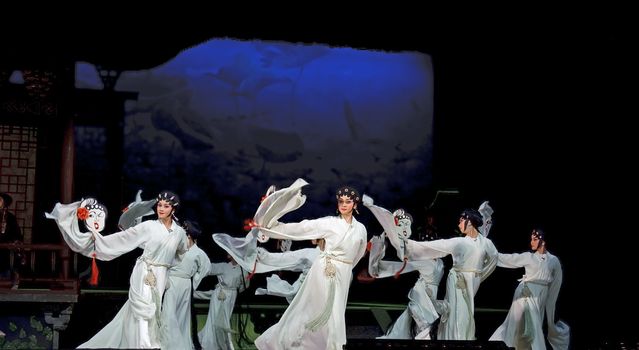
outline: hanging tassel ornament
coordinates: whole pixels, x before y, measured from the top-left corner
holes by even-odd
[[[98,282],[99,272],[96,261],[96,255],[95,251],[92,255],[92,259],[91,276],[89,281],[89,285],[93,286],[97,286]]]
[[[396,272],[394,276],[395,279],[398,279],[405,268],[407,264],[408,260],[408,259],[406,256],[403,260],[403,262],[402,266],[399,271]]]
[[[257,264],[257,258],[254,263],[253,269],[252,270],[248,275],[246,278],[247,281],[253,279],[251,278],[255,275]]]

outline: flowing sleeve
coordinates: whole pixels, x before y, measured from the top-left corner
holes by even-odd
[[[278,275],[274,274],[266,278],[266,288],[257,288],[254,295],[270,295],[288,298],[292,297],[296,294],[297,290],[294,289],[294,286],[287,281],[281,279]]]
[[[420,260],[440,258],[444,257],[453,253],[454,249],[456,248],[460,238],[451,238],[449,239],[443,239],[431,241],[420,241],[420,242],[408,239],[406,240],[409,260]]]
[[[497,266],[501,267],[514,269],[515,268],[520,268],[530,263],[531,253],[522,253],[508,254],[498,253],[498,259]]]
[[[154,198],[153,200],[143,201],[137,201],[130,204],[126,209],[120,216],[118,223],[118,227],[122,230],[132,227],[142,222],[142,219],[146,216],[152,215],[155,213],[153,209],[157,202]]]
[[[258,254],[257,265],[255,271],[257,273],[263,273],[281,270],[300,272],[311,267],[312,263],[319,254],[319,248],[306,248],[280,253],[272,253],[262,248],[258,248]]]
[[[96,234],[95,239],[95,246],[96,258],[103,260],[110,260],[129,252],[138,247],[144,248],[145,244],[152,232],[153,221],[147,221],[128,229],[107,236],[103,236],[100,234]]]
[[[388,210],[379,206],[375,205],[373,199],[367,195],[363,195],[362,202],[367,208],[369,208],[384,230],[387,234],[387,236],[392,246],[396,249],[398,258],[402,260],[407,254],[404,248],[405,244],[396,232],[397,230],[395,223],[393,214]]]
[[[102,260],[111,260],[138,247],[143,247],[151,231],[149,228],[150,222],[145,222],[129,229],[106,236],[96,232],[93,233],[89,232],[84,233],[80,231],[77,217],[77,210],[79,207],[80,201],[69,204],[65,204],[57,203],[51,213],[45,213],[45,217],[51,219],[55,220],[65,241],[73,251],[91,257],[94,252],[96,253],[96,258]]]
[[[488,201],[484,201],[480,206],[478,210],[482,217],[483,225],[479,229],[480,233],[485,237],[487,237],[489,233],[490,229],[492,225],[492,215],[494,212]]]
[[[306,196],[301,194],[301,188],[309,184],[304,179],[297,179],[292,185],[274,192],[265,198],[261,203],[254,216],[254,222],[259,226],[269,228],[276,224],[279,219],[284,215],[302,206],[305,202]]]
[[[546,311],[548,328],[548,340],[549,342],[555,350],[564,349],[568,349],[569,345],[570,329],[568,325],[561,321],[555,322],[555,308],[560,288],[562,283],[563,275],[561,265],[558,259],[553,256],[553,266],[552,270],[554,278],[549,287],[545,310]]]
[[[233,237],[225,233],[216,233],[212,236],[215,243],[227,252],[240,266],[246,270],[251,271],[255,268],[257,257],[257,237],[252,230],[244,238]]]
[[[298,223],[279,223],[275,225],[270,229],[266,228],[259,228],[263,233],[269,237],[279,239],[304,240],[308,240],[321,238],[325,238],[331,230],[325,223],[325,220],[320,219],[304,220]]]
[[[92,234],[89,232],[80,232],[77,215],[77,210],[81,202],[78,201],[70,204],[65,204],[57,203],[50,213],[45,213],[45,217],[49,219],[53,219],[56,223],[67,245],[74,251],[89,257],[93,251],[93,243]]]
[[[364,194],[363,199],[363,204],[368,208],[369,208],[382,227],[386,232],[393,231],[395,228],[395,224],[393,214],[388,210],[379,206],[375,205],[370,197]]]
[[[381,268],[380,264],[385,255],[385,233],[383,233],[379,236],[374,236],[370,239],[369,244],[370,249],[369,252],[369,260],[368,271],[371,276],[378,278]]]

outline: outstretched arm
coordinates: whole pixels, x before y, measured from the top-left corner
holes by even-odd
[[[77,212],[81,202],[80,201],[69,204],[65,204],[57,203],[51,213],[45,213],[45,217],[51,219],[55,220],[65,241],[73,251],[84,255],[91,258],[95,251],[97,258],[101,260],[111,260],[138,247],[143,245],[150,231],[144,227],[145,223],[107,236],[103,236],[98,232],[81,232],[79,226]]]
[[[451,238],[449,239],[443,239],[431,241],[422,241],[406,240],[409,260],[422,260],[440,258],[444,257],[453,253],[453,251],[457,245],[458,238]]]
[[[278,253],[269,252],[263,248],[257,248],[257,265],[255,271],[257,273],[264,273],[274,271],[279,271],[283,270],[300,272],[309,268],[313,262],[319,255],[319,248],[306,248],[284,252]]]
[[[364,194],[362,198],[362,203],[368,208],[369,208],[380,224],[386,233],[391,245],[396,249],[399,259],[404,260],[406,253],[404,250],[405,245],[397,232],[397,228],[393,214],[388,210],[379,206],[375,205],[372,198]]]
[[[152,229],[150,226],[154,223],[149,221],[125,230],[105,236],[94,232],[95,242],[95,248],[96,258],[102,260],[111,260],[132,250],[138,247],[144,247],[145,243],[149,238]]]
[[[497,266],[512,269],[519,268],[523,267],[531,261],[530,257],[532,253],[525,252],[527,253],[520,253],[508,254],[498,253],[498,259]]]
[[[278,239],[305,240],[310,240],[314,239],[325,238],[328,232],[330,232],[329,227],[326,227],[325,222],[321,219],[314,219],[312,220],[304,220],[298,223],[277,223],[271,228],[260,227],[259,230],[269,237]]]

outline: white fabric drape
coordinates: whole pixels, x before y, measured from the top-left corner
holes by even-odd
[[[44,214],[47,218],[55,220],[65,241],[71,249],[88,257],[94,253],[99,260],[111,260],[136,248],[143,248],[143,253],[136,261],[129,280],[130,285],[128,299],[113,320],[88,341],[80,345],[79,348],[149,348],[160,347],[161,343],[159,330],[160,324],[161,297],[165,287],[167,271],[178,255],[186,252],[187,243],[185,231],[174,222],[170,230],[157,220],[146,221],[125,230],[106,236],[96,232],[90,233],[79,232],[77,212],[80,202],[68,204],[56,204],[52,212]],[[145,284],[145,280],[155,279],[155,285]],[[91,237],[93,233],[95,242]]]
[[[518,254],[499,254],[498,266],[508,268],[525,268],[525,273],[515,291],[512,304],[504,321],[493,334],[489,340],[501,340],[509,346],[518,349],[528,349],[539,350],[546,349],[543,328],[544,313],[547,319],[548,333],[548,341],[555,350],[569,349],[570,328],[562,321],[555,322],[555,306],[562,280],[562,269],[559,259],[548,252],[544,254],[526,252]]]

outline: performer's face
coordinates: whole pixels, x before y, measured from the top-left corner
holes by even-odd
[[[100,232],[104,229],[105,225],[106,213],[100,209],[97,208],[89,210],[89,215],[86,220],[87,227],[91,230],[95,230],[96,232]]]
[[[340,196],[338,199],[338,209],[341,215],[352,215],[353,210],[356,208],[356,204],[350,197],[346,196]]]
[[[469,231],[467,231],[469,227],[467,220],[462,217],[460,217],[458,227],[461,233],[465,235]]]
[[[544,244],[540,240],[536,235],[532,234],[531,237],[530,246],[531,244],[531,250],[536,251],[540,248],[541,244]]]
[[[161,219],[165,219],[170,217],[173,211],[173,208],[170,202],[164,200],[160,200],[157,205],[156,209],[157,209],[158,218]]]

